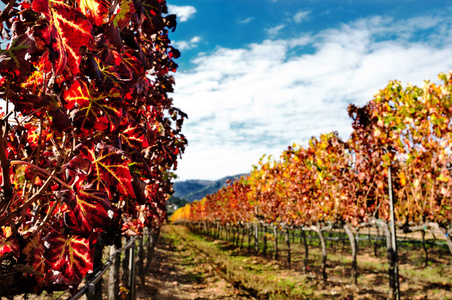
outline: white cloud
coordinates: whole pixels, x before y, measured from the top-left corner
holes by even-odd
[[[371,19],[363,19],[315,34],[305,35],[290,39],[266,40],[241,49],[218,48],[212,53],[199,55],[193,62],[196,67],[189,72],[176,74],[176,84],[174,98],[175,104],[188,114],[189,118],[184,126],[183,130],[189,141],[189,146],[180,163],[177,173],[182,179],[197,178],[216,179],[227,175],[248,172],[264,153],[277,156],[288,146],[295,142],[303,144],[311,137],[336,130],[346,140],[351,132],[351,121],[347,113],[349,103],[364,105],[391,80],[397,79],[405,83],[422,84],[424,79],[436,80],[438,73],[452,71],[452,58],[449,53],[452,46],[452,24],[446,20],[423,19],[421,23],[413,20],[399,21],[376,17]],[[422,31],[426,28],[433,28],[437,24],[448,27],[441,31],[448,35],[440,38],[432,31]],[[420,33],[425,37],[424,43],[412,38]]]
[[[279,31],[283,29],[286,26],[284,25],[280,25],[266,29],[267,34],[272,38],[276,37],[278,35]]]
[[[179,51],[195,48],[199,45],[196,45],[200,42],[201,38],[202,37],[196,36],[191,39],[192,40],[186,41],[174,41],[173,44]]]
[[[300,23],[308,18],[310,11],[298,11],[293,17],[293,21],[296,23]]]
[[[168,5],[168,12],[171,14],[176,14],[179,22],[184,22],[188,21],[188,19],[192,17],[196,12],[197,11],[195,7],[191,6],[184,6]]]
[[[241,20],[239,20],[239,23],[245,24],[250,22],[254,20],[254,17],[248,17],[248,18]]]

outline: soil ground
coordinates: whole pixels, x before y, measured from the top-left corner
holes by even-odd
[[[241,295],[240,291],[222,277],[214,268],[211,264],[211,259],[198,251],[191,246],[179,239],[180,244],[176,246],[173,239],[168,238],[168,233],[174,232],[174,227],[164,226],[162,229],[162,234],[154,254],[154,258],[151,267],[151,273],[146,276],[146,286],[143,288],[138,287],[137,292],[138,299],[162,300],[190,300],[213,299],[250,299]]]

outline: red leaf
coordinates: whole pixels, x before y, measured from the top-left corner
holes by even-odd
[[[101,143],[96,144],[90,139],[77,146],[77,149],[81,152],[80,157],[84,157],[92,162],[92,169],[88,177],[88,182],[93,184],[96,188],[96,189],[106,191],[111,197],[111,187],[115,186],[120,193],[126,196],[136,198],[131,182],[133,178],[130,173],[126,157],[124,152],[114,147]]]
[[[75,190],[78,191],[84,183],[91,169],[91,163],[88,159],[81,157],[77,156],[73,158],[73,159],[63,166],[63,169],[65,169],[65,174],[67,179],[70,180],[70,185],[75,185]]]
[[[93,89],[91,89],[89,84],[87,81],[79,79],[74,82],[68,91],[64,92],[64,98],[66,102],[65,108],[71,110],[72,108],[73,125],[85,131],[90,131],[101,128],[104,129],[109,128],[112,132],[116,129],[120,122],[122,115],[120,95],[116,89],[112,89],[100,94]]]
[[[121,141],[123,145],[128,145],[126,146],[139,151],[140,151],[149,146],[149,144],[148,140],[146,136],[146,130],[140,125],[133,122],[130,122],[125,130],[122,130],[119,135],[120,135]]]
[[[15,97],[14,98],[14,104],[18,111],[19,111],[25,115],[27,115],[41,108],[46,107],[50,105],[52,101],[51,97],[46,95],[41,96],[22,94],[20,94]]]
[[[46,262],[53,270],[61,272],[64,277],[70,281],[80,281],[85,275],[89,271],[93,270],[93,264],[94,248],[90,250],[90,245],[89,240],[81,237],[64,235],[54,231],[47,235],[44,241],[44,245],[46,249],[44,255]]]
[[[43,276],[49,269],[45,262],[44,253],[45,249],[44,244],[40,241],[41,234],[39,234],[34,237],[34,239],[29,242],[23,251],[27,256],[28,265],[30,265],[35,271],[39,273]],[[39,292],[41,288],[42,288],[44,284],[44,277],[36,277],[35,279],[39,285],[35,288],[35,292]]]
[[[65,108],[70,110],[76,107],[87,107],[90,103],[90,95],[88,85],[85,81],[79,80],[75,80],[69,89],[69,90],[65,91],[64,96],[63,96],[66,102]]]
[[[14,255],[17,259],[20,255],[20,247],[18,242],[16,238],[7,238],[2,235],[0,235],[0,257],[8,253],[13,252]]]
[[[113,212],[111,208],[107,193],[102,191],[87,189],[82,189],[76,193],[68,192],[73,195],[66,195],[63,198],[69,209],[70,210],[64,213],[64,220],[66,225],[69,229],[71,234],[76,234],[85,238],[89,238],[93,231],[93,230],[105,228],[110,225],[110,218],[109,213],[112,217]]]
[[[137,219],[133,219],[135,220],[124,222],[124,223],[121,230],[122,230],[123,234],[127,236],[135,236],[139,235],[142,231],[143,227],[143,224]]]
[[[79,73],[79,67],[81,59],[80,50],[82,46],[89,47],[93,44],[92,27],[90,22],[83,14],[63,3],[45,0],[33,0],[32,9],[36,12],[41,13],[46,17],[40,24],[33,27],[33,34],[36,44],[39,49],[49,48],[48,53],[41,58],[44,64],[44,72],[53,72],[55,76],[62,75],[66,67],[68,71],[67,77],[71,78]]]
[[[108,9],[111,5],[105,1],[99,0],[77,0],[79,10],[88,17],[92,24],[99,26],[103,24],[105,19],[107,19],[108,15]],[[128,1],[121,1],[124,2],[130,2]]]
[[[124,66],[126,66],[129,71],[131,78],[137,78],[142,76],[144,72],[143,67],[143,63],[134,55],[135,51],[131,48],[127,46],[125,48],[124,56],[123,54],[122,60],[123,64],[121,64],[122,69],[124,69],[123,65]]]
[[[10,74],[8,75],[13,75],[17,82],[21,81],[23,76],[27,74],[32,69],[32,63],[26,59],[35,54],[38,50],[36,49],[34,41],[27,35],[23,34],[15,39],[7,50],[0,50],[0,74],[4,76]]]

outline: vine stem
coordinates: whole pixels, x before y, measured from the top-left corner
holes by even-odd
[[[3,124],[0,124],[0,162],[2,178],[2,187],[4,199],[0,199],[0,205],[1,210],[6,210],[10,203],[10,199],[12,195],[12,185],[10,179],[10,174],[9,170],[10,166],[10,162],[6,155],[5,140],[3,136]]]
[[[23,204],[17,209],[13,212],[4,218],[0,220],[0,227],[4,226],[6,224],[15,217],[20,215],[21,210],[22,211],[26,211],[27,208],[33,203],[39,199],[39,198],[42,194],[48,187],[53,177],[48,177],[47,179],[37,192],[31,197]]]
[[[34,168],[41,172],[50,177],[59,183],[63,186],[71,190],[73,190],[72,186],[69,185],[57,177],[53,175],[45,170],[35,165],[28,162],[17,160],[13,160],[9,162],[12,165],[20,165],[20,164],[29,166],[30,167]]]
[[[5,8],[0,14],[0,23],[2,23],[9,18],[9,13],[10,11],[13,7],[16,1],[17,0],[10,0]]]
[[[58,204],[58,201],[54,201],[54,203],[53,205],[45,217],[40,224],[36,231],[30,236],[31,238],[31,240],[38,234],[45,225],[50,217],[51,216],[52,216],[54,211],[56,208]]]

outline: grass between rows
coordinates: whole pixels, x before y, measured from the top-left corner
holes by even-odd
[[[304,278],[295,272],[282,268],[278,262],[274,261],[267,261],[261,257],[249,255],[236,249],[221,241],[213,241],[191,233],[184,227],[177,226],[163,228],[164,237],[172,240],[176,247],[185,246],[191,248],[195,248],[211,260],[209,263],[215,267],[217,272],[221,272],[223,276],[235,286],[243,286],[246,290],[257,298],[270,299],[317,299],[312,298],[316,284],[306,277]],[[199,260],[199,256],[194,252],[186,258],[187,263]]]
[[[163,227],[163,235],[172,240],[176,247],[184,246],[196,248],[212,261],[210,262],[232,282],[247,289],[258,298],[265,299],[385,299],[389,292],[389,285],[387,272],[388,268],[384,247],[379,248],[375,257],[372,243],[361,243],[359,248],[358,265],[360,275],[357,286],[349,284],[351,258],[349,245],[336,242],[328,243],[328,259],[327,266],[328,280],[325,284],[321,279],[320,273],[321,253],[317,240],[310,241],[309,252],[309,272],[305,273],[301,272],[304,255],[304,249],[300,243],[294,243],[291,247],[293,264],[291,268],[287,267],[284,256],[287,251],[283,242],[280,243],[280,250],[281,260],[272,260],[272,241],[268,241],[268,254],[265,258],[247,250],[248,246],[246,237],[242,249],[221,240],[215,240],[190,233],[186,227],[172,225]],[[425,268],[422,248],[418,245],[408,245],[400,248],[400,280],[403,299],[452,299],[452,274],[450,262],[450,253],[443,249],[436,247],[429,247],[429,263]],[[193,253],[192,257],[187,257],[187,262],[199,259],[199,255]]]

